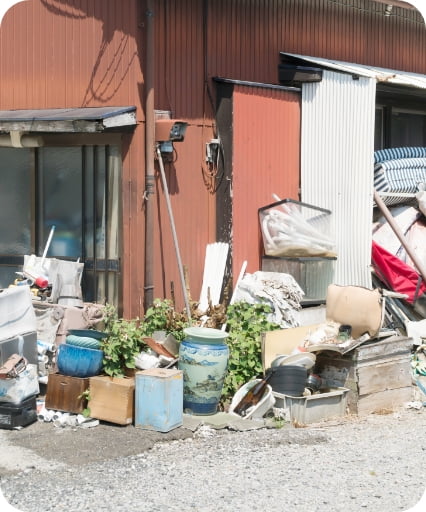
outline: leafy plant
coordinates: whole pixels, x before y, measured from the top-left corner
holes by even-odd
[[[268,331],[279,329],[280,325],[269,322],[267,317],[272,311],[271,307],[266,304],[251,304],[244,302],[238,302],[229,306],[227,312],[227,324],[229,328],[229,335],[227,339],[227,343],[230,352],[228,366],[228,372],[225,378],[222,394],[222,401],[230,399],[241,386],[250,380],[258,376],[262,373],[261,349],[261,333]]]
[[[183,330],[186,327],[190,325],[187,316],[183,313],[179,313],[175,311],[172,301],[167,299],[158,299],[157,297],[154,301],[152,306],[148,308],[144,316],[141,326],[145,336],[151,336],[156,331],[165,331],[169,334],[173,334],[176,340],[180,341],[185,337]]]
[[[118,318],[117,312],[114,306],[107,305],[105,315],[105,331],[108,336],[101,341],[101,348],[104,352],[103,369],[106,374],[110,376],[117,376],[121,377],[125,376],[126,369],[135,369],[134,357],[141,351],[144,346],[143,340],[144,332],[140,322],[138,318],[129,320],[122,318]]]
[[[89,388],[84,391],[78,396],[78,399],[83,399],[88,403],[90,400],[90,390]],[[90,417],[90,412],[91,414],[90,407],[87,406],[87,407],[83,409],[82,414],[85,417]]]

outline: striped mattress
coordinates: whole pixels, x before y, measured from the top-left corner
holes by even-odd
[[[420,147],[408,147],[404,148],[395,148],[382,150],[375,152],[374,158],[375,162],[374,171],[374,187],[381,196],[385,204],[390,205],[409,202],[406,194],[415,199],[414,195],[419,191],[419,185],[426,182],[426,148]]]

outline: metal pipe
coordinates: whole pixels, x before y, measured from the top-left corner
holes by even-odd
[[[417,269],[423,280],[426,284],[426,270],[421,262],[415,253],[411,248],[407,242],[403,233],[396,222],[389,210],[381,198],[378,192],[375,189],[374,194],[374,200],[398,238]]]
[[[191,322],[191,315],[187,293],[186,286],[183,269],[178,242],[174,220],[170,199],[167,182],[165,174],[163,161],[159,145],[157,145],[157,154],[160,170],[163,186],[171,227],[174,243],[180,278],[183,296],[184,298],[188,321]]]
[[[144,312],[153,304],[154,296],[153,273],[154,275],[154,242],[153,244],[154,232],[153,224],[154,218],[154,205],[155,177],[155,123],[154,100],[154,73],[155,45],[154,23],[153,0],[147,0],[146,21],[146,60],[144,77],[145,89],[145,191],[144,195],[145,205],[145,255],[144,278]]]

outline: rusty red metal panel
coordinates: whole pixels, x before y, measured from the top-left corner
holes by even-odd
[[[215,241],[215,196],[205,178],[205,143],[215,135],[215,96],[211,78],[217,76],[239,80],[277,84],[279,53],[283,51],[426,73],[426,29],[420,16],[415,10],[402,10],[395,6],[391,17],[383,16],[384,5],[370,0],[353,0],[349,3],[326,0],[159,0],[153,2],[155,23],[155,108],[171,111],[173,116],[190,123],[185,141],[176,146],[177,159],[167,171],[172,187],[171,201],[175,217],[183,263],[188,266],[191,290],[196,300],[199,295],[206,244]],[[124,140],[123,187],[123,244],[124,310],[131,316],[140,315],[144,289],[144,178],[145,164],[144,141],[144,90],[145,20],[146,2],[139,0],[32,0],[15,5],[6,16],[0,28],[0,109],[136,105],[139,125],[135,133]],[[252,222],[245,224],[247,204],[263,205],[269,203],[272,186],[282,187],[283,195],[297,197],[297,184],[289,180],[298,164],[293,153],[280,161],[275,132],[249,143],[254,150],[251,161],[244,153],[244,137],[254,137],[249,125],[255,122],[277,127],[277,115],[282,107],[294,127],[298,115],[295,101],[277,101],[272,92],[256,97],[238,90],[236,94],[237,116],[233,129],[237,145],[234,191],[235,202],[234,257],[237,275],[241,259],[253,259]],[[155,247],[155,292],[156,296],[168,295],[171,281],[179,288],[178,273],[163,191],[159,182],[155,198],[157,217]],[[292,170],[288,175],[271,178],[261,164],[267,158],[271,158],[271,169],[288,164]],[[262,171],[250,181],[241,169],[247,167],[254,175],[254,161]],[[242,110],[241,105],[250,98],[255,106]],[[291,141],[296,133],[283,133],[283,140]],[[263,107],[270,117],[263,118]],[[253,107],[259,119],[253,118]],[[254,222],[258,231],[256,211]],[[260,247],[255,247],[257,259]]]
[[[7,13],[0,28],[0,73],[1,79],[0,108],[48,108],[134,104],[141,107],[139,85],[142,81],[140,56],[142,52],[136,1],[117,2],[112,0],[32,0],[17,4]]]
[[[179,274],[177,249],[188,276],[191,299],[198,301],[202,282],[206,245],[215,241],[215,196],[208,191],[202,166],[205,155],[205,129],[191,125],[187,129],[184,141],[174,143],[175,151],[174,162],[170,163],[163,159],[165,172],[178,245],[174,243],[171,227],[171,219],[167,210],[166,197],[160,177],[160,169],[157,162],[156,200],[158,204],[155,229],[155,288],[159,297],[170,297],[173,284],[178,309],[183,310],[184,306],[182,287]]]
[[[420,14],[415,10],[408,10],[394,7],[392,16],[384,17],[384,4],[366,0],[355,0],[349,3],[320,0],[305,1],[297,0],[234,0],[218,0],[210,3],[207,16],[208,38],[208,71],[210,76],[220,76],[233,79],[277,84],[278,53],[282,51],[322,57],[421,73],[426,73],[426,35],[425,26]]]
[[[247,272],[259,270],[262,247],[258,216],[258,209],[275,201],[272,196],[273,192],[281,198],[299,199],[300,139],[300,94],[276,89],[243,86],[234,87],[233,106],[234,111],[233,130],[234,136],[233,147],[233,275],[237,277],[243,261],[248,260]]]

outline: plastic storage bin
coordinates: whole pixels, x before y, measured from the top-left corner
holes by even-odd
[[[336,257],[280,257],[264,256],[262,259],[262,271],[279,272],[288,274],[294,277],[296,281],[305,293],[302,303],[309,301],[325,301],[328,286],[334,282],[334,274]]]
[[[309,396],[295,397],[277,393],[273,393],[276,401],[275,408],[288,408],[290,412],[291,421],[301,424],[308,424],[330,419],[334,417],[341,417],[345,415],[347,408],[348,388],[339,387],[323,393],[316,394]]]
[[[27,398],[18,404],[13,404],[4,402],[0,402],[0,429],[12,429],[29,425],[37,420],[37,405],[36,396],[32,396]]]
[[[331,211],[304,203],[289,199],[285,199],[261,208],[258,210],[260,226],[262,234],[265,254],[269,256],[310,257],[321,256],[336,257],[335,241],[331,237]]]
[[[37,340],[37,332],[33,331],[6,339],[0,339],[0,366],[4,364],[8,358],[14,354],[22,355],[27,359],[28,363],[38,365]]]

